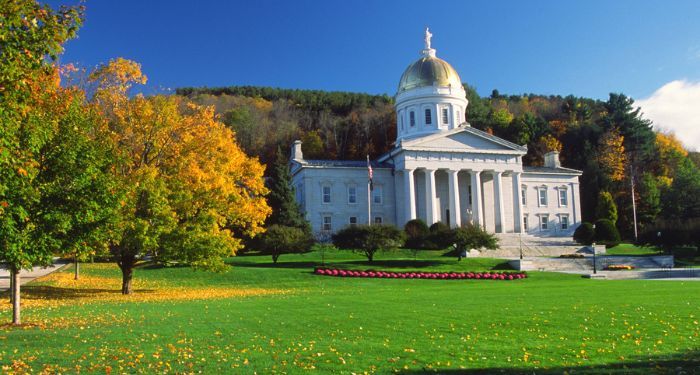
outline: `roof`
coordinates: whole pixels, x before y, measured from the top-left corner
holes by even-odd
[[[533,173],[556,174],[572,174],[581,175],[583,171],[562,167],[558,167],[554,168],[541,166],[523,166],[523,173]]]
[[[302,166],[307,167],[331,167],[354,168],[367,168],[367,162],[364,160],[304,160],[298,161]],[[384,162],[370,161],[372,168],[392,168],[391,164]]]

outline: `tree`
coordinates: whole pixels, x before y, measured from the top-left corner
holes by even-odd
[[[573,237],[575,241],[581,244],[586,245],[591,245],[595,238],[595,231],[592,224],[588,222],[584,222],[575,230]]]
[[[404,239],[403,233],[398,229],[392,225],[381,224],[377,225],[359,225],[349,226],[339,231],[332,236],[333,244],[338,248],[351,250],[359,252],[363,254],[367,257],[368,261],[372,262],[377,251],[383,250],[384,251],[397,248],[403,245]]]
[[[668,219],[688,219],[700,217],[700,170],[688,158],[684,158],[679,164],[670,187],[663,192],[662,196],[663,216]]]
[[[495,236],[487,232],[478,226],[470,224],[454,229],[453,238],[454,243],[456,246],[456,251],[460,254],[471,249],[479,249],[484,248],[493,250],[498,248],[498,241]]]
[[[271,255],[274,263],[276,263],[280,255],[292,253],[303,253],[308,252],[313,244],[313,238],[301,229],[296,227],[292,227],[275,224],[267,228],[266,232],[262,234],[261,249],[263,254]]]
[[[101,134],[110,141],[116,155],[112,169],[119,190],[123,198],[111,231],[109,249],[122,272],[122,294],[132,294],[133,270],[139,260],[148,255],[163,263],[184,262],[197,269],[224,270],[223,258],[233,255],[241,246],[241,236],[252,236],[263,231],[262,224],[271,211],[264,198],[267,193],[263,180],[264,167],[255,159],[248,157],[236,143],[234,133],[218,120],[212,107],[204,107],[193,104],[178,96],[129,97],[128,92],[133,84],[147,81],[136,62],[123,59],[115,59],[95,70],[89,78],[96,86],[94,100],[107,120]]]
[[[615,225],[611,220],[607,219],[598,219],[595,224],[595,238],[596,242],[602,243],[610,247],[613,247],[619,244],[621,240],[620,234]]]
[[[605,191],[600,191],[598,198],[598,202],[596,208],[596,215],[597,219],[605,219],[610,220],[613,224],[616,223],[618,218],[617,207],[612,196],[609,192]]]
[[[278,146],[275,163],[272,167],[268,183],[269,192],[268,197],[268,203],[272,210],[272,212],[267,221],[268,225],[276,224],[286,226],[299,228],[305,232],[311,234],[311,227],[308,221],[304,217],[301,208],[295,198],[295,190],[289,173],[288,160]]]
[[[2,2],[0,9],[0,33],[2,62],[0,68],[0,236],[0,260],[7,264],[11,274],[13,310],[12,324],[21,324],[19,270],[51,263],[53,253],[62,246],[63,236],[73,223],[69,218],[59,218],[64,212],[64,206],[42,206],[52,194],[55,180],[71,181],[76,178],[69,170],[60,170],[71,161],[63,162],[64,153],[57,150],[46,158],[50,146],[57,136],[83,138],[82,121],[75,121],[67,113],[80,116],[83,111],[66,110],[74,104],[75,95],[60,88],[57,68],[49,62],[62,52],[63,43],[74,36],[82,21],[82,8],[63,7],[58,11],[29,0]],[[62,134],[68,124],[77,126],[72,133]]]
[[[406,235],[406,239],[405,246],[412,249],[419,249],[424,248],[426,239],[429,235],[429,229],[423,220],[419,219],[412,219],[406,223],[404,227],[404,231]]]
[[[642,226],[649,225],[655,221],[661,210],[661,193],[658,186],[658,182],[651,173],[645,172],[639,180],[637,184],[638,188],[637,190],[639,206],[639,219]]]
[[[604,133],[599,139],[597,157],[602,171],[604,171],[607,177],[613,181],[622,181],[625,176],[625,169],[626,163],[624,143],[624,138],[620,133],[618,129],[614,128]]]

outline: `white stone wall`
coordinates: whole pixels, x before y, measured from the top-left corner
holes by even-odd
[[[521,184],[526,188],[526,203],[523,207],[523,212],[528,220],[528,233],[539,236],[571,236],[581,222],[580,201],[578,186],[578,176],[551,174],[522,173]],[[539,189],[544,189],[547,193],[547,205],[541,205],[539,199]],[[560,205],[559,193],[560,189],[566,191],[567,200],[565,205]],[[542,230],[540,226],[540,219],[546,215],[548,224],[546,230]],[[562,217],[568,217],[568,229],[562,229]]]
[[[307,218],[311,224],[314,233],[322,233],[324,216],[331,216],[331,232],[335,232],[349,224],[350,217],[357,217],[357,224],[367,224],[368,217],[367,192],[367,185],[368,177],[366,168],[324,167],[305,167],[293,173],[292,180],[293,185],[297,189],[302,188],[304,199],[300,202]],[[377,216],[381,217],[383,223],[396,224],[396,194],[394,180],[390,169],[375,168],[373,172],[375,189],[382,189],[382,202],[378,204],[372,202],[372,221]],[[356,187],[356,203],[348,203],[348,189],[351,185]],[[329,186],[331,190],[331,200],[328,204],[323,202],[323,186]]]

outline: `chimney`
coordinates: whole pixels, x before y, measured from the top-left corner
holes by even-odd
[[[559,152],[557,151],[553,151],[546,153],[544,156],[544,166],[548,168],[557,168],[561,167],[561,164],[559,160]]]
[[[295,140],[292,146],[291,157],[290,159],[293,160],[299,161],[303,160],[302,146],[302,142],[299,140]]]

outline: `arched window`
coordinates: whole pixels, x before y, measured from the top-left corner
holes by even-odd
[[[432,114],[430,109],[425,109],[425,124],[427,125],[431,125],[432,123]]]

